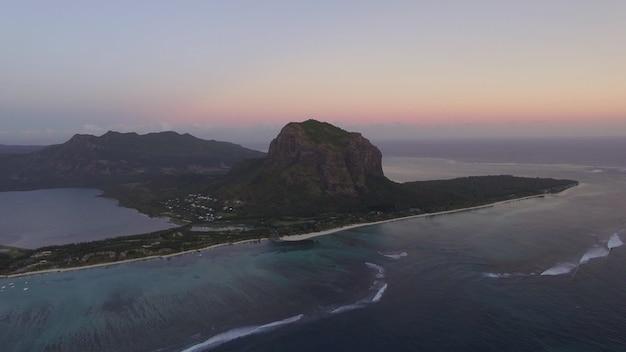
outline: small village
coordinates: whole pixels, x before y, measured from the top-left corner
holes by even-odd
[[[205,223],[223,219],[227,213],[231,213],[243,204],[241,200],[231,201],[225,201],[220,204],[219,200],[209,195],[201,194],[189,194],[183,198],[176,198],[165,201],[162,204],[167,211],[164,215],[187,222],[196,223]]]

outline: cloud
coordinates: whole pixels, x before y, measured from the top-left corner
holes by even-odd
[[[215,126],[213,123],[207,122],[193,122],[189,125],[194,129],[207,130],[211,130],[215,128]]]
[[[160,131],[171,131],[173,128],[171,124],[167,122],[160,122],[159,125]]]
[[[82,132],[86,134],[99,135],[103,133],[104,131],[104,129],[96,125],[92,124],[85,124],[82,129]]]

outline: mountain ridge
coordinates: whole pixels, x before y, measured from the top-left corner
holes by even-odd
[[[468,206],[515,197],[560,190],[576,181],[504,177],[484,178],[468,178],[458,181],[396,183],[385,177],[382,168],[382,152],[358,132],[349,132],[325,122],[308,120],[288,123],[271,143],[267,154],[227,142],[207,141],[185,134],[170,132],[151,133],[143,135],[110,131],[98,137],[79,133],[66,142],[26,154],[0,154],[0,191],[66,187],[88,187],[102,189],[106,196],[115,198],[122,204],[155,216],[169,212],[162,206],[167,200],[200,193],[220,199],[222,206],[234,210],[227,216],[259,219],[278,216],[318,216],[322,214],[393,213],[448,209],[459,205]]]
[[[131,179],[139,177],[160,175],[203,174],[227,171],[241,159],[263,157],[265,153],[248,149],[233,143],[199,139],[189,134],[179,134],[172,131],[143,134],[110,131],[98,137],[86,134],[76,134],[64,143],[50,146],[27,154],[15,155],[3,155],[0,170],[0,178],[5,189],[20,185],[36,188],[47,187],[53,184],[76,184],[98,186],[98,183],[120,178]]]

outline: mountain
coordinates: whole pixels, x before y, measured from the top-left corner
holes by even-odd
[[[387,179],[383,174],[380,150],[359,133],[346,131],[330,124],[313,120],[288,123],[271,143],[267,154],[242,147],[232,143],[202,140],[187,134],[168,132],[145,134],[109,132],[99,137],[78,134],[63,144],[50,146],[27,154],[0,154],[0,191],[63,187],[92,187],[102,189],[105,195],[115,198],[122,204],[155,215],[170,211],[163,206],[166,201],[192,194],[209,194],[220,201],[221,207],[229,210],[224,219],[243,218],[267,219],[283,216],[333,216],[337,214],[391,213],[398,214],[436,211],[471,206],[546,192],[556,192],[576,184],[575,181],[504,176],[471,177],[452,180],[415,182],[400,184]]]
[[[286,125],[271,143],[267,157],[240,161],[228,174],[213,185],[212,193],[236,207],[240,215],[253,217],[258,216],[308,216],[326,214],[378,212],[392,212],[398,214],[439,211],[485,204],[509,199],[560,191],[577,184],[577,181],[516,177],[506,175],[467,177],[449,180],[409,182],[401,184],[391,181],[384,176],[381,163],[382,155],[379,149],[358,133],[346,131],[327,123],[311,120],[298,123],[293,122]]]
[[[10,189],[12,185],[21,185],[27,187],[45,187],[57,185],[90,185],[95,186],[99,183],[118,179],[130,180],[142,177],[162,175],[207,174],[230,169],[238,160],[262,157],[264,153],[248,149],[233,143],[202,140],[187,134],[179,134],[175,132],[164,132],[141,135],[134,133],[110,132],[98,137],[90,135],[78,134],[63,144],[55,145],[24,155],[3,155],[0,170],[0,182]]]
[[[330,211],[364,211],[388,206],[397,185],[384,176],[381,163],[382,155],[379,149],[373,145],[359,133],[346,131],[327,123],[311,120],[299,123],[293,122],[286,125],[271,143],[266,158],[241,162],[228,174],[218,188],[221,198],[240,198],[243,202],[272,213],[287,211],[296,211],[300,208],[303,212]]]

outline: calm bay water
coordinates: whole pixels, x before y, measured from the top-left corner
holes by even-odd
[[[626,307],[623,303],[626,292],[626,203],[626,165],[611,167],[560,165],[481,163],[418,158],[386,158],[383,163],[387,175],[395,180],[426,179],[485,174],[564,177],[581,181],[580,186],[557,195],[507,203],[472,211],[400,221],[354,229],[301,242],[279,244],[268,242],[224,247],[168,259],[138,262],[102,268],[0,280],[0,349],[12,351],[346,351],[620,351],[626,347]]]
[[[64,244],[89,241],[112,237],[152,232],[172,227],[174,225],[163,219],[151,218],[135,210],[118,206],[118,202],[114,199],[99,197],[102,192],[95,189],[62,188],[20,192],[0,192],[0,244],[24,248],[37,248],[42,246]]]

